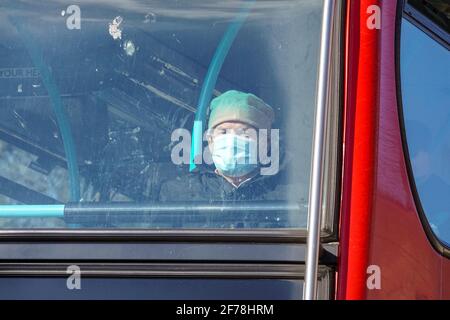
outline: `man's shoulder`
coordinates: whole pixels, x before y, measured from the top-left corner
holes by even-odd
[[[214,190],[214,186],[218,187],[220,183],[219,178],[214,173],[208,172],[198,172],[194,173],[187,173],[166,181],[161,184],[160,195],[160,201],[186,201],[205,200],[205,197],[209,197],[209,190]]]

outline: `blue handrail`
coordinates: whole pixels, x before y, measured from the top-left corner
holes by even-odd
[[[63,218],[65,205],[0,205],[0,218],[18,218],[16,217],[25,218]]]
[[[196,167],[196,163],[200,163],[197,159],[203,155],[202,149],[203,145],[203,133],[205,126],[207,112],[218,77],[226,57],[240,29],[246,20],[250,12],[255,0],[245,1],[239,13],[230,24],[226,32],[223,36],[217,48],[209,66],[202,88],[196,113],[192,134],[190,161],[190,169],[191,173]]]

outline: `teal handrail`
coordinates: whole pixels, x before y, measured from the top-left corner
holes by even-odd
[[[250,12],[255,0],[251,0],[245,2],[239,13],[230,24],[226,32],[223,36],[217,48],[209,66],[202,88],[195,117],[192,134],[190,161],[190,169],[191,173],[195,169],[198,162],[197,159],[203,155],[202,149],[203,145],[203,133],[206,123],[206,118],[207,112],[218,77],[226,57],[239,31],[246,20]]]
[[[0,205],[0,218],[18,218],[16,217],[25,218],[63,218],[65,205]]]

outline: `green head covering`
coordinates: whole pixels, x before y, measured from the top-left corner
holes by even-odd
[[[270,129],[274,118],[274,113],[272,108],[262,100],[255,95],[234,90],[230,90],[213,99],[210,106],[210,112],[208,128],[211,129],[224,122],[236,121],[248,124],[258,129]]]

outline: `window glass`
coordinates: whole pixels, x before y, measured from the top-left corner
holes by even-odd
[[[267,1],[170,0],[78,1],[76,6],[53,1],[14,1],[4,0],[0,14],[0,26],[3,31],[0,52],[0,228],[305,228],[306,224],[315,96],[323,1],[299,0]]]
[[[433,231],[440,240],[448,245],[450,244],[450,108],[450,52],[446,48],[412,24],[404,19],[402,27],[401,48],[401,84],[406,133],[410,158],[415,182],[424,212]]]

